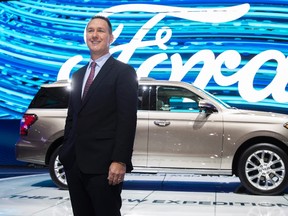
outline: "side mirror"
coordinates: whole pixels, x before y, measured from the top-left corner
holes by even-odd
[[[209,101],[205,100],[200,100],[199,102],[199,106],[198,104],[201,113],[203,111],[208,114],[212,114],[214,112],[218,112],[217,108]]]

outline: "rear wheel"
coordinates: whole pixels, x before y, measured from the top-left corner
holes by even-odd
[[[287,168],[288,166],[288,158],[286,153],[280,148],[271,144],[264,144],[258,144],[250,147],[244,152],[240,158],[238,169],[238,174],[242,184],[250,193],[261,195],[276,195],[282,193],[286,189],[288,180]]]
[[[60,147],[58,147],[53,153],[51,156],[49,163],[49,170],[52,181],[61,189],[68,189],[68,187],[66,177],[63,166],[59,160],[58,152]]]

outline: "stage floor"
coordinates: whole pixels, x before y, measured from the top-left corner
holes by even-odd
[[[288,192],[280,196],[256,196],[247,194],[240,186],[239,179],[234,177],[212,176],[207,176],[168,174],[140,174],[134,173],[126,175],[122,196],[123,200],[122,213],[123,216],[191,216],[191,215],[200,216],[284,216],[288,215]],[[0,215],[7,216],[67,216],[72,214],[68,191],[58,189],[52,182],[48,173],[44,173],[14,177],[0,179]]]

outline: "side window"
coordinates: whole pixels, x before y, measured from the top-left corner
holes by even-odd
[[[29,108],[67,108],[68,106],[69,95],[69,91],[67,87],[53,87],[49,88],[40,88],[40,89],[30,104]]]
[[[201,98],[197,95],[189,90],[186,89],[181,87],[159,86],[158,88],[157,86],[156,101],[156,110],[160,111],[181,112],[199,112],[199,108],[198,105],[199,101]]]
[[[138,90],[138,110],[149,110],[149,95],[150,87],[145,85],[139,85]]]

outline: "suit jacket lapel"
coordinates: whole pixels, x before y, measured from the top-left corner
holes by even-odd
[[[102,67],[97,75],[93,81],[83,101],[82,102],[82,107],[93,94],[93,92],[97,91],[97,87],[104,77],[108,75],[111,71],[112,70],[110,70],[113,64],[114,60],[114,59],[111,55]],[[81,98],[81,93],[80,96]]]

